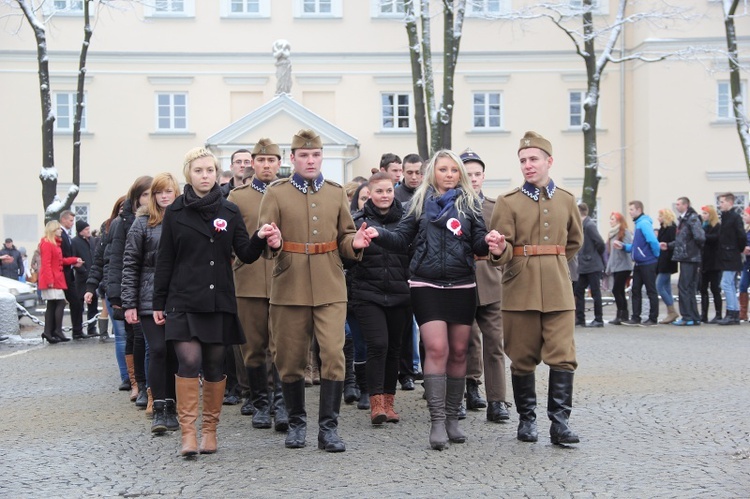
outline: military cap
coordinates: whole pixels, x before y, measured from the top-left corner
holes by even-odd
[[[478,155],[474,151],[469,148],[465,149],[460,155],[461,161],[465,164],[472,161],[481,164],[484,171],[485,167],[485,164]]]
[[[518,151],[528,148],[537,148],[542,150],[552,157],[552,147],[550,142],[539,134],[533,131],[527,131],[522,139],[521,139]]]
[[[302,129],[293,136],[291,144],[291,150],[300,149],[322,149],[322,142],[320,137],[311,129]]]
[[[271,139],[267,138],[261,138],[255,145],[250,155],[254,158],[257,155],[272,155],[276,156],[281,160],[281,151],[278,145],[274,143]]]

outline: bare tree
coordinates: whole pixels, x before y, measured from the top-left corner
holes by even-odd
[[[421,0],[419,13],[415,12],[414,0],[407,0],[406,5],[405,25],[409,43],[415,110],[415,119],[419,154],[426,158],[439,149],[451,148],[454,99],[454,76],[458,58],[466,5],[466,0],[442,0],[443,26],[443,68],[442,97],[438,105],[436,98],[431,41],[431,27],[430,0]]]
[[[42,187],[42,200],[45,213],[45,221],[56,219],[63,210],[69,209],[78,194],[80,186],[80,167],[81,125],[84,103],[84,94],[87,54],[92,32],[90,21],[90,3],[94,0],[83,0],[84,34],[79,60],[76,100],[73,129],[72,185],[66,194],[64,199],[60,199],[57,193],[58,173],[55,162],[54,147],[54,128],[55,116],[52,106],[48,51],[45,25],[47,21],[39,11],[40,7],[29,0],[15,0],[32,30],[36,41],[40,98],[42,117],[42,165],[40,176]]]
[[[727,45],[727,55],[729,67],[730,79],[730,88],[737,132],[742,147],[746,165],[746,169],[750,178],[750,135],[748,131],[748,123],[746,115],[745,105],[741,87],[741,69],[739,61],[736,30],[734,20],[741,0],[722,0],[722,5],[726,37]],[[747,1],[743,0],[743,4],[747,7]]]
[[[622,63],[628,61],[656,62],[688,52],[688,50],[665,53],[648,53],[644,52],[626,53],[617,50],[617,44],[623,29],[627,25],[643,22],[662,23],[683,18],[685,12],[684,8],[670,6],[660,2],[647,2],[647,9],[632,13],[626,13],[627,8],[639,3],[632,0],[618,0],[616,12],[613,19],[607,20],[602,16],[597,16],[597,22],[594,21],[594,14],[601,0],[580,0],[580,3],[566,2],[553,4],[541,3],[533,7],[522,16],[528,18],[543,17],[552,21],[556,27],[563,31],[572,42],[576,52],[583,60],[586,69],[587,87],[583,105],[584,116],[582,126],[584,141],[584,159],[585,169],[582,200],[593,208],[592,216],[596,217],[596,202],[600,177],[599,170],[600,162],[597,141],[597,114],[601,91],[600,85],[603,73],[609,63]],[[596,42],[603,41],[602,47],[597,49]],[[578,28],[578,22],[582,23],[582,30]]]

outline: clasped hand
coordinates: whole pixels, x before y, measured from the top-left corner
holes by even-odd
[[[485,235],[485,240],[489,247],[489,251],[495,256],[499,256],[505,251],[506,245],[505,236],[493,229]]]
[[[273,222],[269,224],[263,224],[258,231],[258,236],[262,239],[266,239],[268,246],[274,249],[280,248],[282,240],[280,231],[276,224]]]

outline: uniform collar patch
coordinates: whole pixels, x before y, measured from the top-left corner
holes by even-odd
[[[539,201],[540,194],[541,192],[539,188],[528,182],[525,182],[521,189],[524,194],[535,201]],[[548,184],[545,188],[548,198],[553,198],[556,188],[554,182],[551,178]]]
[[[295,173],[291,178],[290,182],[297,189],[304,194],[307,194],[308,190],[308,181],[299,175],[300,174]],[[313,193],[318,192],[322,187],[324,183],[324,178],[322,173],[311,183],[312,187]]]
[[[267,186],[267,184],[261,181],[255,177],[253,177],[253,179],[251,183],[251,187],[262,194],[264,194]]]

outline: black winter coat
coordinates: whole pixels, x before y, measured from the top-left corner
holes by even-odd
[[[85,287],[84,285],[87,281],[89,273],[93,263],[94,253],[96,248],[92,239],[93,238],[85,239],[81,236],[77,236],[71,240],[73,255],[82,259],[84,263],[81,267],[74,268],[74,273],[77,293],[82,298],[85,293]]]
[[[118,218],[114,220],[110,226],[110,244],[108,250],[109,254],[106,278],[106,294],[113,306],[121,306],[121,286],[122,280],[123,258],[127,235],[135,219],[132,204],[128,198],[123,205],[123,209]]]
[[[162,230],[162,224],[152,227],[148,225],[148,215],[137,217],[128,233],[123,258],[122,287],[122,309],[137,309],[139,315],[152,315],[153,309],[154,276],[159,242]]]
[[[721,222],[713,226],[704,222],[703,227],[705,235],[705,243],[702,249],[701,272],[710,272],[720,270],[719,259],[719,238],[721,227]]]
[[[8,255],[13,257],[13,261],[6,263],[2,263],[0,270],[0,275],[17,281],[24,271],[23,257],[17,248],[13,246],[9,249],[3,246],[0,250],[0,255]]]
[[[584,238],[583,245],[578,253],[578,271],[579,275],[603,271],[605,267],[603,257],[606,246],[601,236],[598,231],[595,223],[590,217],[586,217],[583,221],[583,226]]]
[[[668,249],[660,252],[657,263],[657,273],[664,273],[673,274],[678,271],[678,263],[672,260],[673,250],[669,248],[669,243],[675,240],[677,227],[674,223],[666,227],[662,226],[658,229],[657,239],[660,243],[664,242],[668,244]]]
[[[723,271],[741,271],[743,266],[742,261],[742,253],[744,249],[746,241],[746,236],[741,216],[735,210],[731,209],[721,213],[721,230],[719,234],[718,255],[719,269]]]
[[[252,263],[260,257],[266,246],[266,241],[257,236],[257,232],[250,239],[238,206],[222,198],[215,218],[227,221],[226,230],[218,231],[213,227],[213,221],[205,222],[198,212],[185,206],[184,196],[180,196],[165,211],[158,251],[154,282],[153,309],[157,311],[198,313],[219,312],[235,314],[237,310],[231,258],[233,249],[238,258],[247,264]]]
[[[109,253],[108,249],[111,241],[111,225],[108,231],[105,222],[101,224],[100,234],[101,234],[95,247],[92,264],[89,270],[88,277],[86,281],[86,292],[95,293],[99,291],[100,296],[104,297],[106,293],[106,277],[108,269],[108,261]]]
[[[374,303],[383,307],[391,307],[404,306],[410,304],[410,294],[408,282],[409,255],[407,250],[387,251],[376,244],[372,244],[364,250],[362,259],[346,272],[350,288],[350,299],[353,304],[360,302]],[[395,199],[389,210],[384,216],[368,199],[362,210],[353,214],[353,219],[358,230],[365,221],[368,227],[374,227],[379,230],[383,228],[390,230],[395,230],[403,214],[403,205]]]
[[[489,253],[488,245],[484,239],[487,233],[486,225],[481,214],[481,207],[477,205],[476,210],[457,216],[461,226],[461,236],[454,235],[446,225],[449,216],[445,215],[436,221],[429,221],[423,209],[419,219],[412,213],[402,218],[394,231],[379,229],[379,235],[374,242],[392,251],[404,251],[412,244],[413,254],[409,267],[410,279],[446,287],[476,283],[474,255],[485,256]]]
[[[701,250],[705,242],[705,234],[702,225],[702,220],[692,207],[689,207],[682,219],[677,229],[675,241],[668,243],[668,248],[673,250],[673,260],[677,262],[684,262],[701,263]]]

